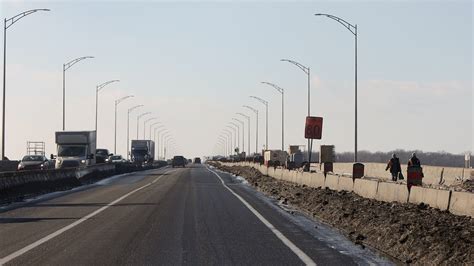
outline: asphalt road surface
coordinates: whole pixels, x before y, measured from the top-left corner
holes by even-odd
[[[0,264],[13,265],[228,265],[240,264],[279,265],[341,265],[383,263],[383,259],[366,250],[362,251],[331,230],[321,229],[318,233],[315,226],[305,218],[297,217],[282,209],[272,201],[230,175],[210,169],[203,165],[190,165],[183,169],[164,168],[114,177],[90,186],[42,198],[14,208],[0,210]]]

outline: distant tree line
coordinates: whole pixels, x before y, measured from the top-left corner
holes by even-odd
[[[417,150],[393,150],[395,151],[381,152],[359,151],[358,154],[358,160],[361,162],[366,162],[387,163],[392,156],[392,154],[396,154],[402,164],[406,164],[413,153],[415,153],[423,165],[441,166],[450,167],[465,167],[465,154],[454,154],[442,151],[440,152],[425,152]],[[336,153],[336,162],[353,162],[354,158],[354,152],[344,152],[342,153]],[[312,152],[312,162],[319,162],[319,152]],[[471,167],[474,163],[474,156],[471,155]]]

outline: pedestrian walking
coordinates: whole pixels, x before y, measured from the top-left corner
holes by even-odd
[[[400,161],[396,154],[393,154],[392,157],[387,164],[386,171],[389,170],[392,175],[392,181],[397,181],[398,178],[403,179],[402,175],[401,174],[401,168]]]
[[[409,159],[408,163],[408,167],[413,166],[417,166],[421,167],[421,165],[420,160],[416,157],[416,153],[413,153],[411,158]]]

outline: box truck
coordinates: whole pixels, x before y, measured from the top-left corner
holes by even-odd
[[[56,168],[62,168],[86,166],[95,164],[96,144],[96,131],[61,131],[55,133],[55,140],[57,145]]]
[[[136,164],[142,165],[147,164],[152,164],[154,160],[154,154],[155,150],[154,141],[150,140],[132,140],[131,143],[131,161]]]

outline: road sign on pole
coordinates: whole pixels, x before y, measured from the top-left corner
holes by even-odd
[[[308,116],[306,117],[305,132],[305,138],[308,139],[321,139],[322,135],[322,131],[323,119],[322,117],[315,117]]]

